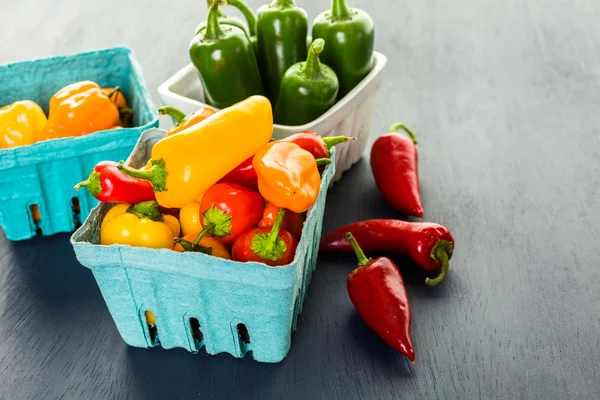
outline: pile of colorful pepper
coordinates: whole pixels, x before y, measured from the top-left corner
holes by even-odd
[[[49,103],[49,114],[48,119],[40,106],[31,100],[17,101],[0,109],[0,149],[27,145],[46,140],[66,137],[81,136],[104,130],[126,127],[131,123],[133,112],[119,88],[101,88],[97,83],[90,81],[81,81],[69,85],[61,89],[52,96]]]
[[[312,34],[313,44],[308,43],[308,17],[305,10],[297,6],[295,0],[274,0],[269,4],[259,7],[257,15],[241,0],[207,0],[209,7],[207,20],[197,27],[189,49],[190,58],[197,69],[202,83],[207,104],[219,108],[227,107],[253,95],[265,95],[271,101],[275,124],[298,126],[314,120],[323,114],[364,79],[373,68],[374,24],[369,15],[361,10],[347,7],[345,0],[332,0],[331,9],[320,14],[313,21]],[[223,14],[219,7],[228,4],[240,10],[246,19],[246,23]]]
[[[265,96],[252,96],[218,112],[202,109],[188,116],[173,107],[162,107],[159,113],[173,115],[177,123],[152,149],[151,158],[143,169],[133,169],[120,162],[102,162],[95,166],[88,179],[75,187],[86,187],[100,202],[117,203],[105,214],[100,231],[100,243],[104,245],[123,244],[153,248],[164,248],[182,252],[200,252],[217,257],[243,262],[256,261],[272,266],[288,265],[293,259],[301,234],[306,212],[316,201],[321,183],[320,167],[330,163],[329,150],[333,145],[347,141],[346,137],[322,138],[313,132],[301,132],[280,140],[272,141],[273,122],[271,104]]]
[[[415,353],[410,336],[412,320],[412,313],[401,273],[392,260],[384,256],[373,260],[366,257],[363,251],[378,253],[398,253],[411,257],[418,266],[427,272],[438,272],[436,277],[426,279],[426,284],[431,286],[438,285],[445,278],[454,249],[454,239],[449,230],[440,224],[397,220],[374,219],[355,222],[343,226],[324,236],[320,244],[320,251],[355,252],[360,266],[348,275],[347,288],[351,301],[365,322],[388,344],[414,362]],[[417,140],[411,130],[403,124],[394,124],[388,133],[381,136],[374,142],[371,151],[371,167],[377,187],[387,202],[403,213],[417,217],[424,217],[419,190]],[[401,129],[407,133],[409,137],[396,133]]]

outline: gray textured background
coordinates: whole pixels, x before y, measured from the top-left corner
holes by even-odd
[[[349,0],[350,5],[367,10],[376,22],[376,49],[390,58],[373,119],[373,135],[384,132],[394,120],[406,121],[420,137],[420,175],[426,218],[449,226],[458,245],[447,281],[438,288],[426,288],[408,260],[396,259],[405,272],[414,315],[413,336],[418,361],[415,367],[382,343],[358,318],[345,293],[345,279],[355,263],[351,256],[321,256],[288,358],[281,364],[267,365],[225,356],[191,355],[182,350],[145,350],[126,347],[120,338],[90,272],[76,262],[66,234],[12,244],[0,236],[0,399],[58,398],[197,398],[424,399],[596,399],[600,397],[600,269],[600,178],[600,3],[596,0],[411,0],[383,1]],[[149,87],[158,105],[157,86],[188,62],[187,49],[193,29],[205,16],[204,1],[3,1],[0,14],[0,63],[124,44],[133,48],[142,66]],[[324,232],[357,219],[401,217],[377,195],[366,157],[329,193]],[[328,6],[326,1],[300,1],[312,18]],[[262,1],[248,0],[255,9]]]

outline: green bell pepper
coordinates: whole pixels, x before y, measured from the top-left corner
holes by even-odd
[[[330,66],[337,74],[340,85],[339,98],[343,97],[367,76],[372,69],[374,64],[373,54],[374,46],[374,23],[370,16],[362,10],[348,7],[345,0],[332,0],[332,9],[319,14],[313,22],[312,35],[313,39],[322,38],[327,43],[327,47],[321,56],[322,62]]]
[[[323,39],[315,39],[309,49],[306,62],[300,62],[293,65],[287,70],[282,79],[280,88],[279,99],[275,108],[274,119],[275,123],[291,126],[303,125],[318,118],[335,104],[339,88],[338,78],[331,68],[321,63],[319,56],[323,51],[325,43]]]
[[[295,0],[273,0],[271,3],[260,7],[257,14],[257,35],[258,61],[265,92],[274,108],[277,102],[281,80],[287,69],[296,63],[305,60],[307,53],[308,14],[304,9],[297,6]]]
[[[206,29],[197,34],[190,43],[189,54],[192,62],[198,70],[199,76],[204,89],[206,103],[210,105],[221,109],[232,105],[253,95],[264,95],[257,63],[253,49],[247,36],[240,28],[232,26],[222,29],[219,20],[219,1],[214,1],[209,8]]]

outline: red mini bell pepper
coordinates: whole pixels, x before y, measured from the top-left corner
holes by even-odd
[[[418,153],[416,147],[417,141],[415,136],[409,128],[402,124],[394,124],[390,129],[391,133],[387,133],[376,139],[372,147],[370,161],[373,174],[378,188],[385,200],[401,212],[418,217],[424,217],[424,211],[421,203],[418,173]],[[410,138],[397,133],[398,129],[402,129],[408,134]]]
[[[284,229],[292,233],[296,239],[300,240],[301,235],[305,219],[305,213],[296,213],[286,209],[281,226]],[[258,224],[259,227],[264,228],[271,228],[274,224],[277,218],[280,208],[271,203],[267,203],[261,220]]]
[[[202,223],[204,227],[211,223],[216,226],[208,232],[214,237],[222,243],[232,243],[244,232],[257,225],[262,216],[264,209],[264,201],[260,194],[245,187],[237,184],[227,183],[217,183],[207,190],[203,195],[200,208],[200,212],[202,215]]]
[[[136,204],[142,202],[155,200],[155,196],[153,186],[149,181],[132,177],[124,173],[117,168],[118,163],[110,161],[102,161],[95,166],[86,181],[81,182],[75,186],[76,192],[81,187],[86,187],[94,197],[100,201],[110,203],[121,203]]]
[[[390,346],[406,356],[414,363],[415,359],[415,353],[410,336],[412,320],[412,312],[402,276],[397,267],[389,258],[381,257],[374,260],[367,258],[352,234],[346,233],[347,242],[354,250],[358,258],[359,267],[349,274],[347,281],[347,291],[352,302],[362,319]]]
[[[222,178],[219,182],[222,183],[233,183],[241,185],[249,188],[253,190],[258,191],[258,178],[252,164],[253,160],[253,156],[246,160],[237,167]]]
[[[323,237],[320,243],[320,251],[352,252],[353,248],[346,239],[346,232],[350,232],[358,240],[365,251],[384,252],[396,252],[410,256],[421,268],[427,271],[439,271],[439,275],[434,279],[427,278],[426,283],[431,286],[441,283],[446,276],[449,266],[449,261],[452,256],[454,248],[454,238],[448,229],[441,225],[433,223],[415,222],[410,222],[398,220],[375,219],[351,223],[343,226],[335,230]]]
[[[276,220],[271,229],[265,228],[255,228],[247,231],[237,238],[232,247],[232,256],[233,260],[243,262],[261,262],[271,266],[280,266],[289,264],[293,261],[298,244],[298,242],[292,234],[281,227],[286,210],[280,209]]]

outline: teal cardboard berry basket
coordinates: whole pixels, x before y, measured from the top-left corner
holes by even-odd
[[[85,190],[74,192],[74,185],[86,179],[97,162],[104,160],[124,160],[131,152],[141,133],[149,128],[158,126],[158,114],[145,85],[141,69],[132,51],[124,46],[103,50],[15,63],[0,66],[0,107],[21,100],[32,100],[39,104],[48,116],[48,102],[52,95],[66,85],[84,80],[91,80],[103,87],[120,87],[134,113],[132,127],[102,131],[84,136],[55,139],[24,146],[0,150],[0,226],[9,240],[22,240],[31,238],[37,234],[50,235],[61,232],[72,232],[98,202]],[[41,218],[38,222],[34,221],[33,215],[36,205]]]
[[[121,245],[99,246],[100,225],[111,204],[98,205],[83,224],[70,238],[79,262],[91,269],[118,330],[125,342],[131,346],[148,348],[160,345],[166,349],[180,347],[196,354],[203,346],[210,355],[225,352],[239,358],[251,351],[254,359],[261,362],[278,362],[284,359],[290,349],[291,339],[316,262],[328,186],[335,172],[334,162],[324,170],[318,199],[308,212],[295,258],[290,265],[279,267],[270,267],[265,264],[253,262],[244,263],[221,259],[199,253],[181,253],[166,249],[153,249]],[[152,129],[143,134],[126,164],[140,169],[150,157],[152,146],[165,135],[164,130]],[[145,316],[147,310],[155,315],[155,325],[150,326]],[[335,160],[335,149],[331,150],[331,159]]]

